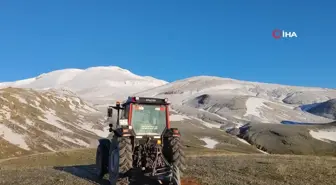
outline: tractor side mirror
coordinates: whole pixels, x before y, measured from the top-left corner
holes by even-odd
[[[113,114],[113,108],[112,107],[108,107],[107,114],[108,117],[111,118]]]

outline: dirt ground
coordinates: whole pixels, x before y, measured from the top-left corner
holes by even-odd
[[[196,154],[187,156],[187,169],[182,179],[182,185],[267,185],[271,184],[278,185],[315,185],[319,184],[330,185],[334,185],[336,173],[336,158],[330,157],[301,156],[283,155],[247,154],[217,154],[213,156],[209,154],[198,156]],[[45,154],[28,156],[0,161],[0,185],[7,185],[15,184],[26,185],[71,185],[75,184],[88,185],[99,184],[104,185],[108,185],[107,175],[103,180],[99,180],[95,174],[95,167],[94,163],[95,149],[82,149],[66,152],[49,153]],[[138,179],[132,184],[143,185],[153,185],[160,184],[147,179]]]

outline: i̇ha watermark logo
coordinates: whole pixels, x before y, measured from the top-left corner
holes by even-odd
[[[272,34],[273,38],[277,39],[284,38],[296,38],[299,36],[295,33],[297,32],[292,32],[278,29],[274,29],[272,32]]]

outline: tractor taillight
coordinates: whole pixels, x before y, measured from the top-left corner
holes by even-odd
[[[139,100],[139,97],[132,97],[132,102],[135,102]]]
[[[180,135],[179,130],[175,129],[173,129],[173,136],[178,136],[179,138]]]

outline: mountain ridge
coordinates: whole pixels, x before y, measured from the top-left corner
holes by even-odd
[[[250,123],[267,124],[269,128],[273,129],[272,125],[312,123],[316,124],[332,122],[334,120],[309,113],[302,107],[327,101],[336,97],[336,90],[324,88],[293,86],[256,82],[242,81],[234,79],[202,75],[179,80],[170,83],[147,76],[138,76],[125,69],[115,66],[100,66],[83,69],[72,68],[44,73],[36,77],[17,81],[0,83],[0,91],[16,90],[22,97],[34,93],[30,100],[39,101],[38,97],[51,93],[42,105],[48,109],[36,110],[35,104],[25,103],[23,107],[27,107],[40,114],[46,115],[49,119],[41,117],[34,117],[34,121],[43,125],[48,125],[49,121],[58,136],[61,133],[69,132],[69,127],[75,133],[81,133],[84,128],[86,137],[74,136],[78,140],[71,140],[69,134],[61,137],[61,142],[49,150],[62,148],[64,142],[76,146],[89,146],[89,139],[108,134],[102,119],[106,111],[106,107],[116,100],[123,100],[131,95],[152,97],[167,98],[171,101],[171,112],[176,118],[180,117],[193,120],[187,123],[193,125],[197,122],[200,129],[212,129],[225,130],[236,129]],[[99,110],[99,116],[92,119],[83,119],[82,115],[78,115],[74,107],[78,103]],[[15,125],[19,127],[27,124],[24,120],[9,124],[12,118],[6,116],[8,112],[16,116],[15,107],[1,109],[6,112],[2,125]],[[21,106],[20,97],[15,100],[7,93],[0,98],[10,100],[16,106]],[[62,100],[59,105],[55,105],[55,98],[62,96],[64,92],[71,100]],[[325,131],[316,132],[314,137],[327,140]],[[48,136],[45,140],[50,141],[53,134],[49,132]],[[12,132],[3,126],[1,128],[6,130],[7,135]],[[7,139],[13,142],[17,141],[8,135]],[[41,151],[47,150],[45,146],[39,146]],[[177,122],[186,123],[186,119],[182,119]],[[29,111],[22,110],[25,114],[30,115]],[[258,133],[260,127],[254,127]],[[83,99],[82,103],[77,98]],[[41,132],[40,128],[35,132]],[[304,134],[309,134],[307,130]]]
[[[181,106],[182,112],[194,111],[199,112],[202,116],[207,112],[223,117],[230,117],[235,119],[230,120],[240,125],[249,121],[273,122],[290,121],[304,121],[308,117],[308,121],[317,121],[326,122],[331,121],[309,113],[299,108],[311,104],[324,102],[336,97],[336,90],[319,87],[308,87],[256,82],[243,81],[235,79],[206,75],[196,76],[178,80],[173,82],[168,82],[148,76],[142,76],[136,75],[126,69],[121,68],[117,66],[97,66],[84,69],[68,68],[44,73],[36,77],[12,82],[6,82],[0,83],[0,88],[11,86],[22,88],[31,88],[36,90],[57,89],[67,89],[73,92],[87,101],[103,109],[108,105],[117,100],[122,100],[126,98],[130,95],[137,95],[155,97],[166,97],[170,98],[175,108]],[[208,105],[202,105],[200,110],[196,99],[203,96],[207,96],[212,103]],[[274,117],[270,112],[280,116],[281,118]],[[229,116],[233,110],[237,115]],[[263,118],[265,114],[269,114],[267,118]],[[300,117],[300,119],[291,119],[294,117]]]

